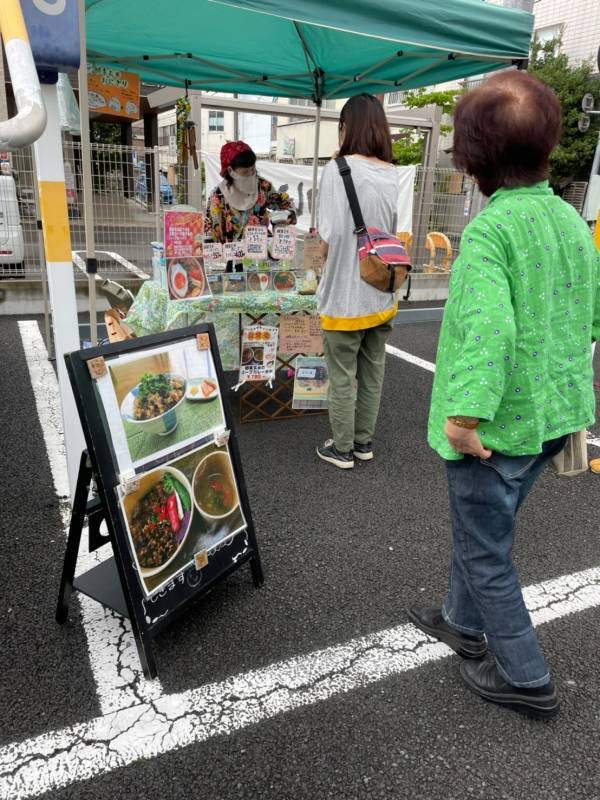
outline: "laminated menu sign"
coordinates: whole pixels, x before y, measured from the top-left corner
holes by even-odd
[[[272,250],[272,255],[274,259],[279,259],[294,260],[296,252],[296,228],[286,225],[278,225],[274,227]]]
[[[164,257],[170,258],[201,257],[203,252],[203,215],[197,212],[179,211],[167,211],[164,215]]]
[[[322,335],[319,317],[314,315],[282,315],[280,319],[279,338],[279,352],[286,354],[294,354],[298,353],[309,354],[318,354],[323,352],[323,346]]]
[[[268,236],[266,227],[262,226],[247,226],[246,231],[246,249],[247,257],[253,260],[259,260],[267,258],[267,240]]]
[[[224,248],[224,257],[226,261],[232,260],[235,261],[240,261],[246,257],[246,240],[242,239],[234,242],[225,242],[223,246]]]
[[[205,263],[223,263],[225,259],[224,254],[224,249],[223,244],[216,242],[205,242],[203,245],[203,255]]]
[[[297,356],[295,367],[295,376],[293,393],[292,408],[302,410],[321,410],[327,408],[327,398],[329,381],[324,357],[317,357]]]
[[[303,258],[303,265],[305,270],[311,270],[319,274],[322,268],[324,261],[321,251],[321,239],[319,235],[315,233],[310,233],[305,235],[304,239]]]
[[[239,380],[239,384],[249,381],[272,381],[275,377],[275,371],[278,335],[278,328],[259,325],[254,325],[244,329],[242,338]]]

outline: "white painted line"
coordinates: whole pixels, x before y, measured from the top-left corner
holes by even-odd
[[[386,352],[397,357],[431,372],[435,372],[435,364],[434,364],[386,343]]]
[[[159,680],[148,681],[143,676],[129,622],[91,599],[77,593],[70,600],[80,602],[88,647],[91,669],[95,679],[99,703],[102,714],[136,705],[142,700],[152,700],[162,695],[163,691]],[[49,461],[54,486],[58,497],[63,529],[67,534],[71,512],[58,383],[55,372],[50,363],[37,321],[19,321],[19,327]],[[111,555],[106,547],[93,554],[89,553],[87,536],[85,532],[81,545],[77,566],[77,574],[84,572]]]
[[[600,447],[600,437],[594,437],[592,433],[591,435],[588,431],[586,439],[588,445],[589,445],[597,447]]]
[[[221,735],[225,735],[284,713],[358,689],[449,656],[453,652],[443,644],[435,643],[409,623],[335,646],[175,695],[164,695],[157,700],[114,712],[62,730],[54,731],[0,749],[0,800],[20,800],[103,774],[123,766]],[[525,589],[525,597],[536,625],[600,605],[600,567],[543,582]]]

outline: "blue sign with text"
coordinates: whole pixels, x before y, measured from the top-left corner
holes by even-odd
[[[68,68],[79,68],[80,59],[79,22],[77,0],[21,0],[21,6],[29,37],[34,60],[38,70],[63,71]]]

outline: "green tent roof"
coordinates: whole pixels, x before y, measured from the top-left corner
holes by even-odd
[[[139,73],[147,82],[226,92],[310,98],[348,97],[363,91],[381,93],[458,79],[496,69],[528,56],[533,19],[532,14],[494,6],[479,0],[341,0],[234,0],[230,3],[203,0],[85,0],[88,59]]]

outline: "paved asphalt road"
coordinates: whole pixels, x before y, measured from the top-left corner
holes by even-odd
[[[244,466],[266,577],[264,588],[254,589],[247,569],[241,569],[155,642],[164,692],[177,693],[408,622],[405,607],[415,601],[438,602],[446,588],[448,553],[448,514],[443,467],[424,441],[432,374],[389,355],[374,461],[345,474],[318,461],[313,449],[328,433],[326,417],[242,426],[239,432]],[[544,724],[484,703],[464,689],[458,676],[459,657],[447,657],[239,730],[48,792],[42,797],[78,800],[116,798],[205,798],[279,800],[364,799],[383,800],[451,800],[468,797],[502,800],[600,799],[600,670],[598,666],[600,606],[544,624],[538,632],[563,700],[561,716]],[[69,626],[57,627],[53,617],[65,538],[16,320],[0,318],[2,436],[0,498],[2,511],[0,617],[0,747],[97,717],[100,712],[77,601],[72,603]],[[516,559],[525,586],[600,565],[600,475],[564,480],[546,472],[524,508],[518,525]],[[433,362],[439,324],[415,323],[396,327],[391,344]],[[600,377],[600,354],[596,356],[596,374]]]

